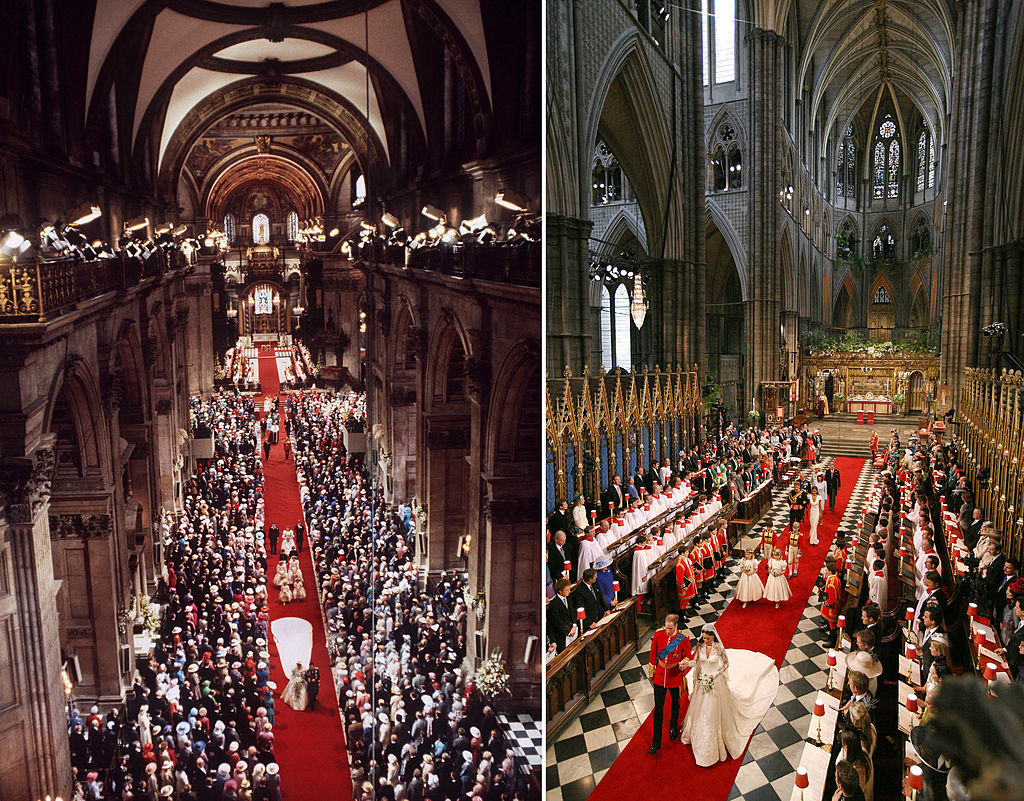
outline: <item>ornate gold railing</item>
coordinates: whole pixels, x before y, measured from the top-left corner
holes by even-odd
[[[1020,372],[1003,370],[998,376],[994,370],[967,367],[962,385],[957,413],[958,434],[962,444],[961,460],[976,492],[977,503],[1002,534],[1006,552],[1018,558],[1024,555],[1024,415],[1024,378]],[[988,487],[982,488],[977,476],[985,469],[989,470]]]
[[[186,265],[186,260],[180,252],[173,251],[166,253],[160,252],[145,260],[129,258],[101,259],[85,262],[76,262],[72,260],[38,261],[22,265],[0,264],[0,322],[15,323],[40,322],[57,315],[77,302],[103,293],[133,286],[143,279],[160,275]]]
[[[600,493],[615,473],[622,475],[624,483],[640,464],[645,471],[666,457],[676,464],[679,451],[691,447],[701,436],[702,403],[696,367],[689,371],[677,368],[625,372],[617,368],[613,373],[592,375],[587,367],[578,378],[566,367],[561,377],[547,379],[546,406],[546,431],[547,453],[546,478],[547,509],[553,510],[557,502],[582,492],[590,502],[598,501]]]

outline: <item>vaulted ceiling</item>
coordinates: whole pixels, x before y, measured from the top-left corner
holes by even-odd
[[[777,11],[787,20],[786,35],[797,40],[797,86],[803,88],[805,101],[810,103],[811,126],[827,137],[843,131],[858,115],[870,121],[887,98],[893,98],[897,116],[910,116],[916,109],[938,141],[946,141],[944,128],[951,106],[950,77],[953,65],[954,20],[951,5],[947,0],[797,0],[779,3]]]
[[[488,44],[501,46],[500,5],[490,0],[286,0],[269,4],[261,0],[95,0],[89,44],[84,107],[85,123],[91,131],[103,131],[115,122],[133,163],[167,199],[178,191],[178,181],[194,147],[213,128],[250,107],[271,104],[294,115],[314,114],[337,152],[348,147],[363,170],[383,174],[397,159],[415,159],[445,134],[436,117],[447,112],[438,99],[458,96],[474,150],[485,148],[492,124],[492,66],[499,69],[503,50],[491,54]],[[332,180],[328,169],[322,183]]]

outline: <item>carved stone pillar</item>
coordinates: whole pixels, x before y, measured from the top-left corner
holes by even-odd
[[[589,261],[588,236],[593,225],[592,221],[548,214],[546,219],[548,260],[546,296],[548,372],[558,376],[567,364],[577,375],[589,359],[595,333],[591,329]]]
[[[71,793],[70,757],[66,727],[65,700],[61,678],[61,659],[54,583],[46,512],[55,455],[52,437],[35,451],[34,457],[9,459],[0,464],[0,492],[5,520],[0,520],[2,568],[0,579],[0,661],[7,662],[13,682],[0,681],[0,752],[3,756],[4,798],[31,800],[57,794],[67,798]]]

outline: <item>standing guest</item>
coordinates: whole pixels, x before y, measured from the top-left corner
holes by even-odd
[[[279,529],[276,523],[272,523],[268,530],[267,534],[270,547],[270,554],[277,554],[277,545],[279,537]]]
[[[648,753],[655,754],[661,746],[665,697],[667,693],[671,700],[669,724],[669,738],[675,741],[679,731],[680,691],[687,692],[684,680],[684,668],[690,667],[692,655],[689,637],[678,629],[678,615],[668,614],[663,627],[657,630],[653,636],[649,658],[649,673],[654,685],[654,726],[653,741]]]
[[[871,570],[868,576],[868,598],[871,603],[877,606],[884,613],[888,605],[888,584],[887,575],[885,569],[885,563],[878,559],[874,559]]]
[[[828,634],[833,634],[837,626],[840,605],[842,597],[842,586],[838,574],[838,570],[835,561],[826,561],[827,573],[821,595],[821,610],[825,623],[824,629]]]
[[[610,613],[607,601],[596,585],[597,573],[596,568],[588,568],[582,572],[581,580],[572,597],[572,605],[576,607],[583,607],[585,616],[583,626],[584,632],[595,626],[604,617]]]
[[[548,640],[556,645],[556,651],[560,653],[565,648],[567,636],[571,633],[576,620],[574,609],[570,608],[568,598],[572,583],[568,578],[560,578],[554,583],[555,597],[548,603],[546,618]]]
[[[298,553],[302,552],[303,545],[305,537],[305,528],[301,520],[295,524],[294,533],[296,549]]]
[[[549,572],[553,581],[557,581],[564,576],[572,581],[575,566],[569,556],[566,546],[567,536],[564,531],[556,530],[548,546],[548,556],[547,563]],[[568,562],[569,567],[567,572],[565,566]]]
[[[306,684],[309,707],[308,708],[311,712],[316,710],[320,685],[320,676],[319,671],[311,659],[304,676]]]
[[[824,472],[824,478],[826,485],[828,498],[829,510],[834,512],[838,491],[841,485],[841,479],[840,472],[833,464]]]

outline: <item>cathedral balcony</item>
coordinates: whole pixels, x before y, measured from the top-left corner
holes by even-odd
[[[469,243],[443,244],[415,249],[394,245],[374,245],[373,256],[377,262],[414,270],[423,270],[461,279],[472,279],[539,288],[541,272],[541,242],[524,240],[513,242],[496,242],[484,244]],[[369,246],[363,246],[357,256],[365,260],[369,255]]]
[[[156,252],[148,259],[126,257],[80,261],[69,259],[46,261],[39,260],[26,264],[0,264],[0,324],[44,323],[74,309],[78,303],[107,293],[121,291],[135,286],[148,279],[155,278],[186,268],[189,264],[182,252]]]

